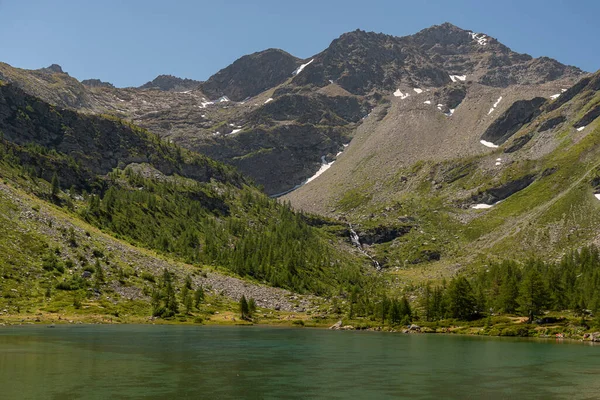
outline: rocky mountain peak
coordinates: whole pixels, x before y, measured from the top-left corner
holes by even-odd
[[[48,67],[44,68],[42,68],[38,71],[49,73],[53,73],[66,74],[63,70],[61,66],[57,64],[53,64]]]
[[[202,86],[203,92],[212,98],[226,96],[235,101],[240,101],[274,87],[284,82],[300,64],[301,60],[282,50],[273,48],[241,57],[232,64],[213,75]]]
[[[108,82],[104,82],[98,79],[87,79],[80,82],[85,86],[90,87],[97,87],[114,88],[114,85]]]
[[[185,78],[181,78],[170,75],[160,75],[153,80],[139,87],[141,89],[156,89],[164,91],[171,91],[190,90],[198,88],[203,82]]]

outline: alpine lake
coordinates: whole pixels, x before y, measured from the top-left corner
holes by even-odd
[[[353,331],[334,331],[306,328],[129,325],[58,325],[54,329],[43,325],[0,328],[0,398],[5,399],[398,399],[600,399],[600,346],[567,341],[499,338],[433,334],[401,334]]]

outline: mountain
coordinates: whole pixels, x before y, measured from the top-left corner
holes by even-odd
[[[507,260],[527,260],[543,269],[537,258],[552,262],[568,254],[559,267],[587,268],[583,254],[596,254],[593,245],[600,243],[600,144],[600,72],[590,74],[548,58],[516,53],[494,38],[445,23],[402,38],[359,30],[343,34],[318,54],[303,60],[275,48],[242,57],[203,82],[163,75],[140,88],[117,88],[98,80],[77,81],[56,65],[38,70],[23,70],[0,63],[0,172],[4,180],[0,196],[2,224],[0,267],[9,284],[1,287],[15,301],[14,310],[34,305],[48,312],[78,304],[72,297],[86,299],[96,313],[125,311],[128,295],[140,314],[190,319],[168,307],[189,303],[189,287],[210,286],[211,303],[192,316],[212,319],[216,311],[230,312],[242,295],[253,294],[261,306],[326,318],[356,311],[365,320],[386,311],[388,293],[414,301],[428,291],[426,282],[458,284],[454,277],[468,277],[492,299],[491,284],[481,271],[496,270]],[[173,303],[171,279],[181,292]],[[98,293],[115,299],[111,306],[100,300]],[[45,306],[45,289],[56,296]],[[28,302],[28,283],[33,281],[32,302]],[[105,269],[109,279],[98,278]]]
[[[484,34],[471,32],[447,23],[426,29],[412,36],[399,37],[357,30],[342,35],[316,56],[301,60],[281,50],[270,49],[242,57],[204,82],[194,81],[163,75],[139,88],[121,89],[85,86],[56,69],[42,80],[38,79],[39,72],[12,69],[5,65],[0,71],[7,80],[55,105],[98,114],[111,114],[131,121],[183,146],[234,166],[252,178],[270,195],[285,193],[302,185],[326,164],[332,162],[350,141],[366,116],[397,96],[404,97],[416,90],[433,92],[428,100],[447,114],[477,91],[497,92],[508,101],[529,99],[531,93],[547,96],[573,84],[583,74],[580,70],[543,57],[537,59],[513,52],[495,39]]]
[[[199,87],[202,83],[202,82],[189,79],[184,79],[180,78],[170,75],[160,75],[152,81],[151,81],[139,87],[139,89],[158,89],[164,91],[182,91],[195,89]]]
[[[551,95],[548,86],[527,86],[507,91],[473,83],[461,104],[449,117],[424,102],[429,93],[393,101],[389,107],[374,111],[372,115],[384,114],[383,119],[369,117],[357,131],[349,147],[323,175],[285,197],[295,207],[351,221],[357,232],[368,231],[393,232],[370,247],[371,254],[404,282],[449,277],[466,266],[485,265],[494,259],[540,257],[556,260],[571,249],[599,242],[598,184],[600,119],[600,71]],[[530,92],[525,100],[520,100],[522,89]],[[409,225],[412,229],[398,229]]]
[[[98,79],[87,79],[80,82],[85,86],[92,87],[97,87],[114,88],[114,85],[108,82],[104,82]]]
[[[339,236],[346,233],[343,225],[300,214],[264,195],[233,168],[182,148],[130,123],[114,117],[85,114],[53,106],[11,84],[0,81],[0,174],[3,178],[0,193],[2,231],[0,264],[3,280],[0,289],[9,313],[28,313],[77,312],[83,302],[94,313],[101,316],[125,312],[135,321],[151,316],[168,317],[177,313],[177,303],[189,309],[179,318],[210,318],[216,310],[229,310],[243,295],[254,298],[258,306],[288,312],[301,312],[318,307],[322,301],[313,295],[327,296],[371,280],[365,259]],[[185,291],[203,287],[212,304],[191,313]],[[165,290],[168,281],[180,288],[187,287],[173,304]],[[329,231],[316,226],[327,226]]]
[[[563,78],[580,76],[581,70],[563,65],[554,60],[545,57],[534,59],[528,55],[515,53],[495,39],[481,33],[474,33],[447,23],[424,30],[412,36],[398,37],[359,30],[345,34],[333,41],[327,49],[315,56],[306,73],[300,74],[294,78],[293,83],[300,86],[308,85],[327,86],[331,80],[353,94],[366,95],[376,90],[393,91],[401,84],[428,87],[439,87],[450,84],[453,80],[452,76],[468,76],[469,80],[491,86],[506,87],[510,85],[537,84]]]
[[[232,64],[213,75],[202,86],[202,91],[212,98],[217,98],[225,96],[234,101],[242,101],[248,98],[253,97],[286,81],[300,62],[297,58],[279,49],[270,49],[241,57]]]

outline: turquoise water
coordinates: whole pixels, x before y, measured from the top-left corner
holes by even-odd
[[[409,335],[384,333],[259,327],[100,326],[96,325],[2,328],[0,332],[0,399],[259,399],[385,399],[400,398],[423,399],[600,399],[600,347],[569,342],[565,343],[439,335]]]

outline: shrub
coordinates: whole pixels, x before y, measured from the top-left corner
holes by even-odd
[[[153,283],[156,281],[155,276],[148,272],[144,271],[143,271],[141,275],[141,277],[142,279]]]

